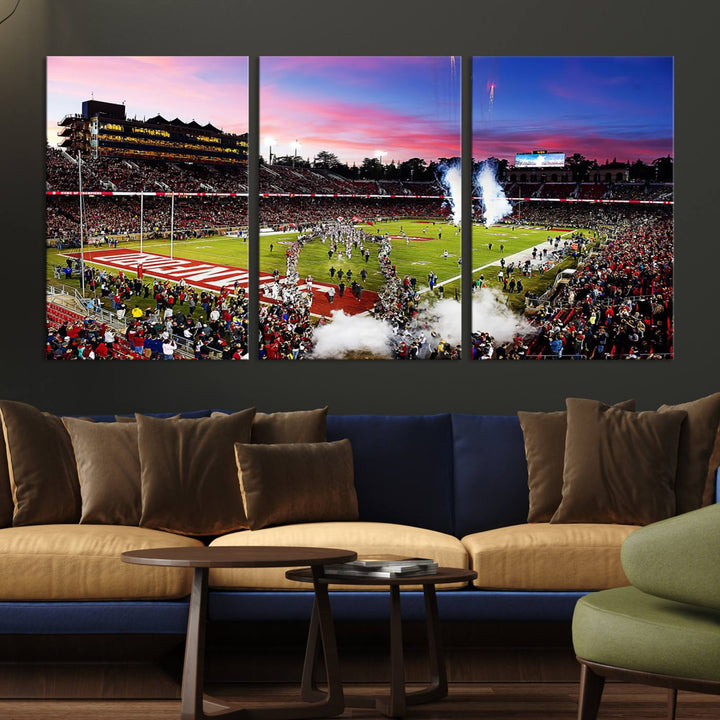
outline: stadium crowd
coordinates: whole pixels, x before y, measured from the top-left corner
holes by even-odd
[[[280,228],[288,226],[288,218],[292,218],[294,226],[302,227],[313,226],[335,219],[341,221],[357,217],[365,220],[394,219],[404,217],[443,217],[448,215],[448,209],[440,207],[438,199],[355,199],[331,198],[274,198],[261,198],[260,207],[260,216],[261,226],[266,227]]]
[[[175,200],[174,227],[177,239],[187,232],[206,231],[220,231],[226,228],[247,228],[247,202],[243,197],[185,198],[180,197]],[[85,198],[84,208],[85,236],[89,243],[102,242],[106,236],[130,236],[140,232],[140,202],[139,198],[119,197],[89,197]],[[47,200],[47,231],[49,239],[63,241],[71,245],[79,239],[79,203],[77,197],[49,196]],[[149,197],[144,199],[144,233],[148,237],[169,235],[171,227],[171,202],[169,197]]]
[[[149,282],[138,276],[130,276],[121,271],[116,274],[87,265],[85,281],[93,299],[87,317],[73,322],[64,317],[58,322],[49,322],[46,349],[47,358],[58,360],[132,358],[166,360],[182,357],[200,360],[214,358],[241,360],[247,355],[248,307],[245,289],[235,286],[223,288],[220,293],[196,290],[180,282],[176,283],[156,279]],[[96,312],[107,307],[115,316],[117,321],[111,324]]]
[[[247,192],[247,172],[245,166],[237,164],[174,163],[161,160],[137,159],[130,160],[106,156],[95,158],[86,154],[82,158],[83,190],[91,191],[116,190],[120,191],[177,192]],[[46,184],[48,190],[76,191],[78,187],[78,168],[76,159],[60,149],[46,146]]]
[[[550,303],[538,306],[536,313],[528,319],[537,331],[515,336],[510,343],[496,344],[486,332],[473,335],[473,358],[478,359],[629,359],[661,359],[673,356],[673,240],[672,221],[667,212],[648,211],[639,215],[628,215],[618,223],[612,236],[598,248],[593,248],[580,263],[575,274]]]

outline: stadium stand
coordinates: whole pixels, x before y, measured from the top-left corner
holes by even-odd
[[[608,189],[605,185],[598,183],[582,183],[579,190],[578,197],[584,199],[603,199],[608,193]]]
[[[512,223],[543,227],[590,228],[612,238],[599,248],[578,242],[581,261],[575,276],[547,301],[534,302],[533,331],[501,345],[486,333],[473,336],[473,357],[500,359],[569,358],[584,359],[672,357],[673,350],[672,207],[663,206],[542,201],[546,199],[672,201],[673,184],[642,182],[605,183],[505,182],[507,198],[515,199]],[[56,359],[163,358],[163,340],[174,342],[178,357],[239,359],[247,354],[248,310],[244,291],[213,293],[195,291],[180,284],[159,280],[149,283],[87,267],[87,283],[110,311],[129,299],[144,306],[140,317],[123,318],[123,329],[110,344],[104,340],[108,325],[52,302],[48,303],[48,356]],[[265,164],[260,167],[260,226],[314,232],[341,219],[445,218],[449,211],[437,182],[350,179],[328,170]],[[177,193],[247,193],[247,173],[243,166],[109,157],[83,158],[82,174],[84,190]],[[300,359],[312,349],[313,326],[307,306],[295,303],[291,295],[288,302],[261,306],[261,353],[266,358]],[[175,239],[215,234],[247,226],[247,205],[243,197],[175,197]],[[131,237],[139,232],[140,202],[139,197],[93,196],[85,199],[86,242],[91,245]],[[377,257],[387,282],[373,313],[388,320],[398,330],[397,358],[417,358],[421,344],[403,340],[404,328],[418,317],[417,297],[382,254],[382,247]],[[78,241],[79,205],[77,197],[47,196],[47,238],[58,247],[74,246]],[[64,150],[47,147],[47,190],[75,192],[78,186],[78,162]],[[165,237],[170,231],[170,197],[144,197],[145,237]],[[438,339],[428,353],[434,358],[459,358],[460,348],[443,346]],[[306,195],[352,195],[361,197],[310,197]],[[272,197],[285,192],[306,197]],[[474,217],[479,220],[480,206],[475,202]]]
[[[544,198],[565,198],[576,197],[577,185],[572,183],[544,183],[537,192],[536,196]]]

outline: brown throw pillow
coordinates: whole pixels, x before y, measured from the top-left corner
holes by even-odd
[[[80,490],[71,440],[62,422],[59,418],[23,403],[10,401],[0,401],[0,412],[5,439],[7,462],[14,507],[13,516],[13,526],[41,524],[78,523],[81,506]]]
[[[345,439],[335,442],[262,445],[252,444],[236,444],[235,449],[243,502],[249,528],[255,530],[272,525],[313,522],[358,520],[358,504],[354,482],[353,455],[350,441]]]
[[[234,446],[236,442],[249,443],[255,408],[223,417],[192,419],[161,419],[137,415],[138,444],[141,467],[141,487],[142,501],[141,526],[187,535],[216,535],[247,527],[236,469]]]
[[[562,502],[550,522],[557,523],[607,523],[644,525],[672,516],[675,512],[675,483],[680,432],[687,413],[680,411],[634,413],[607,406],[592,400],[569,398],[566,402],[568,412],[563,481]]]
[[[676,484],[675,489],[678,515],[702,507],[709,463],[720,423],[720,392],[694,401],[676,405],[662,405],[657,412],[686,411],[687,418],[681,429]]]
[[[517,413],[523,432],[528,472],[529,504],[528,523],[549,522],[561,503],[562,497],[565,440],[567,428],[567,411],[545,412],[529,412],[521,411]],[[634,412],[636,404],[634,398],[617,404],[613,407]]]
[[[2,424],[0,421],[0,528],[6,528],[11,526],[13,517],[14,508],[7,457],[5,446],[4,434],[2,430]]]
[[[327,438],[326,430],[328,407],[318,409],[302,411],[268,413],[257,413],[252,427],[251,442],[258,444],[298,443],[314,443],[325,442]]]
[[[272,413],[257,413],[253,423],[251,438],[251,443],[264,444],[293,443],[306,443],[325,442],[327,438],[326,431],[328,407],[318,409],[303,411],[280,412]],[[211,417],[219,417],[227,414],[219,411],[211,413]]]
[[[720,466],[720,427],[718,429],[708,467],[708,470],[703,495],[703,506],[714,504],[716,500],[717,471]]]
[[[124,415],[115,415],[115,423],[136,423],[136,419],[135,415],[130,416]],[[182,415],[178,414],[166,419],[180,419]]]
[[[139,456],[137,423],[97,423],[67,417],[62,419],[72,441],[79,479],[82,504],[81,523],[138,526],[140,518],[141,502],[140,461]]]

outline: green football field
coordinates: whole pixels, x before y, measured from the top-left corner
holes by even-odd
[[[432,271],[438,276],[438,283],[444,284],[446,298],[461,290],[461,237],[459,229],[446,223],[420,220],[405,220],[362,226],[369,234],[386,233],[399,237],[403,230],[410,239],[394,238],[391,258],[399,274],[416,276],[420,292],[428,289],[427,275]],[[499,268],[500,259],[545,241],[547,236],[561,234],[540,229],[495,226],[488,229],[477,225],[473,227],[473,279],[483,272],[490,286],[496,283],[494,268]],[[357,251],[349,262],[344,253],[342,260],[328,258],[328,245],[316,238],[305,245],[300,255],[298,270],[303,279],[310,273],[317,282],[331,282],[330,266],[345,271],[352,269],[354,278],[360,279],[360,272],[364,267],[368,273],[364,288],[378,291],[384,282],[377,259],[376,246],[370,245],[371,255],[367,264]],[[246,268],[248,263],[248,242],[240,238],[216,237],[183,240],[174,244],[175,257]],[[285,250],[297,237],[298,233],[260,235],[260,271],[271,273],[276,269],[285,274]],[[142,246],[147,252],[170,255],[170,245],[167,240],[148,240]],[[47,279],[53,281],[53,265],[65,265],[65,260],[56,249],[47,249]],[[120,243],[120,248],[139,249],[139,242]],[[546,280],[538,278],[540,286]],[[499,251],[502,243],[505,251]]]
[[[461,238],[459,229],[446,223],[418,220],[398,221],[377,223],[372,226],[362,226],[369,234],[389,233],[391,237],[400,236],[403,230],[410,239],[394,238],[391,258],[397,269],[398,274],[416,276],[420,291],[428,289],[427,276],[431,270],[438,276],[438,283],[445,285],[445,297],[453,297],[455,290],[461,292]],[[500,259],[546,241],[548,235],[556,236],[562,232],[531,228],[517,228],[501,225],[488,228],[478,225],[473,225],[473,280],[482,272],[490,285],[496,284],[496,275],[490,268],[500,267]],[[369,273],[364,285],[367,289],[377,291],[384,282],[373,252],[367,264],[357,252],[349,262],[345,256],[340,262],[335,255],[328,259],[328,245],[316,239],[305,244],[299,258],[298,271],[302,279],[311,274],[316,281],[329,282],[331,278],[329,271],[332,266],[345,272],[351,268],[356,279],[364,266]],[[287,233],[260,236],[260,269],[270,273],[276,268],[283,274],[285,248],[295,240],[297,233]],[[500,244],[505,247],[501,253]],[[540,285],[545,280],[539,278]],[[449,256],[444,257],[446,249]]]

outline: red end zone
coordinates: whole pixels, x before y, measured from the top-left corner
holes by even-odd
[[[219,293],[222,287],[233,286],[237,282],[238,286],[247,290],[248,286],[248,273],[246,269],[198,261],[124,249],[85,251],[84,256],[86,262],[96,265],[136,273],[140,264],[145,275],[175,282],[183,280],[189,285]],[[357,314],[372,308],[378,297],[377,293],[363,290],[361,301],[357,301],[348,288],[345,292],[344,297],[340,299],[336,285],[335,301],[330,305],[327,294],[330,284],[314,282],[311,312],[317,315],[329,315],[331,310],[343,310],[348,314]],[[264,302],[274,302],[264,291],[264,286],[274,281],[271,274],[260,272],[260,300]],[[63,254],[68,257],[78,258],[81,254],[75,252]],[[302,290],[306,290],[306,285],[301,282],[298,287]]]

